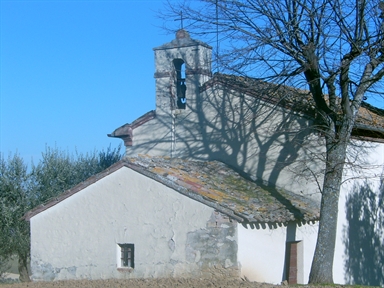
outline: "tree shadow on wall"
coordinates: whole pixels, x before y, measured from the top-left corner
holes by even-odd
[[[382,181],[381,186],[376,193],[372,189],[367,182],[360,186],[355,185],[352,192],[348,197],[346,203],[347,220],[348,224],[344,227],[345,259],[346,282],[352,284],[356,284],[374,286],[384,286],[384,189],[384,182]]]

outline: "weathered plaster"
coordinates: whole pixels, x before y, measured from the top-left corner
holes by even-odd
[[[214,229],[210,227],[214,210],[125,167],[109,175],[47,210],[31,217],[31,254],[32,278],[36,280],[131,278],[197,276],[206,273],[212,275],[215,269],[208,271],[204,267],[213,268],[218,264],[226,268],[236,268],[236,229],[226,224]],[[117,243],[135,243],[135,269],[118,269]],[[194,245],[191,235],[199,234],[216,239],[217,243],[223,243],[221,255],[210,255],[208,244]],[[192,260],[187,248],[193,246],[195,253],[200,254],[200,261]]]
[[[196,263],[200,269],[209,275],[212,270],[218,269],[222,271],[223,276],[239,277],[239,273],[237,261],[237,223],[217,212],[216,211],[208,222],[206,229],[201,229],[188,233],[187,237],[186,256],[188,261]]]

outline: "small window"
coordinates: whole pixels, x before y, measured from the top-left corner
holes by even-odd
[[[134,268],[134,244],[117,244],[120,246],[121,252],[121,256],[120,258],[121,262],[120,267],[125,268],[125,267],[130,268]]]

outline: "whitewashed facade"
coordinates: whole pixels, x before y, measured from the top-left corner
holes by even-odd
[[[75,279],[111,279],[173,277],[206,277],[222,273],[220,266],[228,273],[238,275],[236,255],[237,243],[236,225],[224,220],[214,209],[182,195],[168,187],[122,165],[112,173],[84,188],[74,191],[71,196],[44,210],[30,218],[31,230],[31,257],[32,279],[36,281],[45,281]],[[134,256],[131,263],[125,267],[121,260],[121,248],[119,244],[132,244]],[[217,255],[209,254],[211,233],[215,234],[217,252],[223,261],[219,261]],[[195,237],[202,239],[201,245],[196,245]],[[221,219],[221,224],[210,227],[210,223],[217,223]],[[219,236],[214,233],[218,230],[222,231]]]

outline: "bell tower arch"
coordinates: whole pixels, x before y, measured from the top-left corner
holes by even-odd
[[[187,31],[181,29],[176,32],[176,38],[170,42],[155,48],[154,47],[155,57],[155,73],[154,75],[156,83],[156,116],[167,115],[172,116],[175,112],[181,113],[193,110],[196,105],[196,100],[199,93],[199,87],[211,78],[211,67],[212,47],[203,42],[192,39]]]
[[[186,107],[186,85],[185,83],[186,79],[185,68],[185,64],[183,60],[181,59],[174,59],[173,62],[176,74],[175,87],[176,85],[176,94],[177,98],[176,99],[176,104],[175,108],[178,109],[185,109]]]

